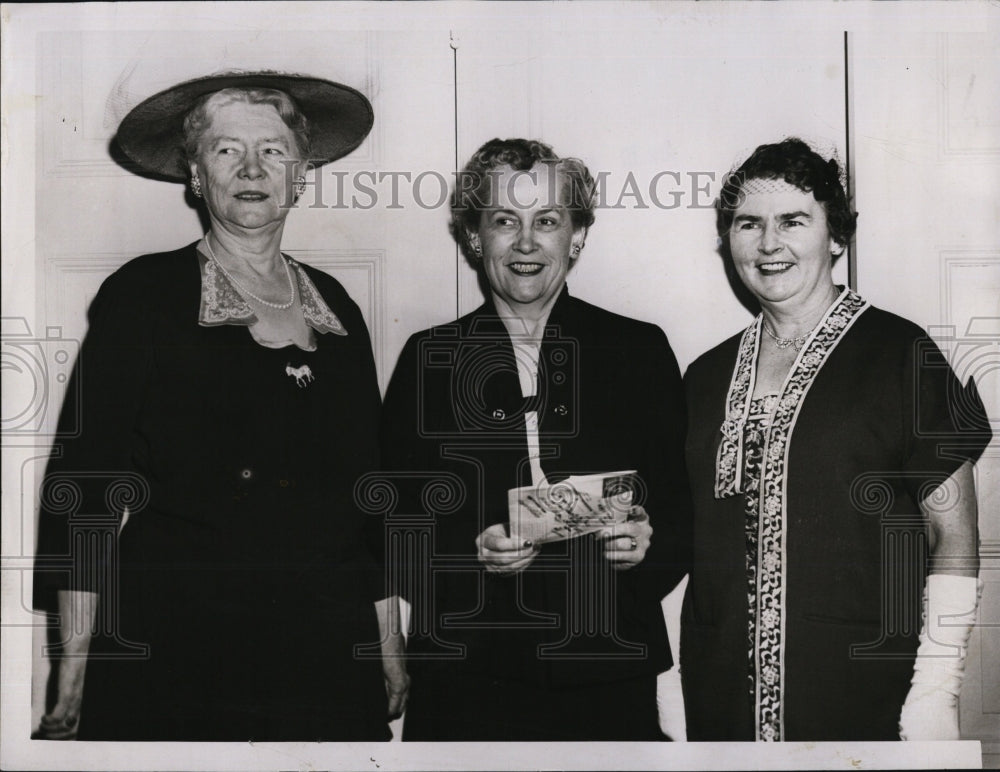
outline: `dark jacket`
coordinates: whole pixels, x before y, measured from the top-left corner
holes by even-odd
[[[310,711],[326,717],[362,715],[384,733],[385,695],[378,661],[358,661],[353,646],[378,640],[378,627],[372,602],[382,596],[381,568],[373,563],[364,534],[365,518],[354,503],[354,481],[377,466],[378,389],[369,337],[360,310],[334,278],[312,268],[301,266],[348,334],[316,334],[316,351],[265,348],[254,341],[245,325],[198,323],[202,284],[199,257],[193,244],[177,251],[136,257],[107,278],[90,307],[90,324],[61,415],[61,434],[42,491],[35,580],[36,604],[49,607],[53,589],[94,590],[100,594],[100,632],[91,643],[80,735],[100,739],[341,739],[332,720],[316,731],[299,718]],[[286,369],[308,366],[315,379],[302,388]],[[119,533],[119,519],[126,506],[130,517]]]
[[[402,353],[385,400],[382,427],[383,464],[399,495],[390,523],[390,544],[411,546],[394,548],[401,594],[414,604],[414,626],[409,647],[413,672],[429,667],[475,671],[557,687],[620,680],[666,670],[671,662],[660,602],[688,570],[690,505],[683,458],[685,419],[681,380],[676,360],[662,331],[654,325],[622,317],[569,296],[565,289],[551,311],[540,352],[537,397],[522,399],[512,344],[491,303],[456,321],[412,336]],[[545,545],[529,568],[515,577],[489,574],[477,560],[475,539],[487,526],[508,521],[507,490],[531,483],[523,415],[526,409],[538,411],[542,469],[551,484],[572,474],[637,470],[642,483],[638,501],[647,508],[655,534],[644,562],[630,571],[614,572],[603,558],[603,546],[592,535]]]

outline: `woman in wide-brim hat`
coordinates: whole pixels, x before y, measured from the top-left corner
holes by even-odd
[[[387,715],[401,711],[407,690],[398,636],[382,635],[396,602],[383,596],[382,570],[352,491],[358,478],[377,466],[378,387],[368,331],[358,307],[335,279],[280,253],[285,218],[304,185],[303,171],[348,154],[366,138],[374,118],[365,96],[341,84],[307,76],[260,72],[222,74],[178,84],[147,99],[125,116],[115,141],[144,174],[186,182],[205,208],[211,227],[202,239],[175,251],[135,258],[105,280],[89,311],[89,328],[74,374],[62,421],[83,427],[51,460],[43,486],[36,585],[39,603],[54,596],[61,626],[53,699],[39,732],[47,738],[170,740],[387,740]]]

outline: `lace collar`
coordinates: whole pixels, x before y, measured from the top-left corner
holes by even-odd
[[[258,321],[256,314],[215,262],[208,255],[203,245],[204,239],[195,247],[199,258],[201,277],[201,296],[198,322],[203,326],[215,326],[227,324],[251,326]],[[339,335],[348,335],[345,327],[329,307],[301,264],[286,255],[292,274],[296,281],[304,319],[309,327],[321,334],[329,332]]]

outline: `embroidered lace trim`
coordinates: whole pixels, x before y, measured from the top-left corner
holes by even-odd
[[[716,477],[716,498],[745,493],[749,628],[749,684],[753,697],[756,734],[758,740],[782,740],[783,667],[785,614],[784,590],[786,561],[787,484],[786,475],[789,442],[801,405],[814,379],[850,325],[869,305],[852,290],[844,291],[806,342],[779,394],[752,401],[751,397],[760,341],[761,316],[743,334],[727,400],[727,409],[717,458]]]

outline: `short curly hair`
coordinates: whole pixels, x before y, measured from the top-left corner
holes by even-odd
[[[508,166],[516,171],[529,171],[537,164],[552,165],[563,175],[569,195],[568,211],[575,229],[591,227],[595,219],[594,213],[596,186],[590,171],[582,161],[573,157],[560,158],[550,146],[540,141],[519,138],[503,139],[495,138],[482,145],[458,174],[452,199],[450,232],[467,258],[474,261],[477,257],[469,240],[469,233],[478,230],[482,211],[489,206],[497,168]]]
[[[760,145],[740,166],[725,176],[720,196],[716,203],[718,235],[723,239],[728,236],[737,209],[743,201],[743,186],[752,179],[781,180],[805,192],[811,192],[824,209],[831,238],[845,248],[855,234],[857,213],[853,212],[840,178],[840,167],[835,159],[825,160],[801,139],[791,137],[777,143]]]
[[[308,122],[293,99],[283,91],[269,88],[252,88],[232,87],[209,93],[199,99],[185,117],[183,123],[184,151],[187,163],[196,160],[201,140],[211,121],[213,111],[216,107],[232,102],[242,102],[250,104],[265,104],[273,106],[283,121],[290,129],[295,139],[298,152],[302,160],[308,160],[311,150],[311,146]]]

